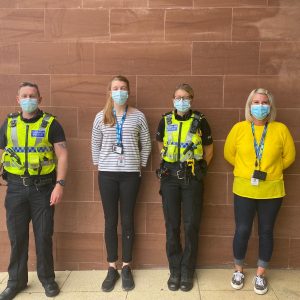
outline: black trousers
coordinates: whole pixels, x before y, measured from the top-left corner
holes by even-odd
[[[52,252],[52,240],[54,219],[54,207],[50,206],[50,198],[53,188],[52,184],[39,187],[31,186],[24,186],[19,183],[8,182],[8,186],[5,201],[7,226],[11,247],[11,252],[10,261],[8,269],[9,276],[8,287],[20,288],[26,286],[28,281],[28,269],[27,265],[28,257],[29,235],[29,224],[32,219],[33,230],[35,238],[37,262],[37,272],[39,280],[44,284],[53,281],[55,277]]]
[[[174,176],[169,176],[161,180],[161,191],[166,231],[166,251],[169,263],[169,267],[172,272],[179,274],[187,274],[188,276],[192,276],[194,272],[197,258],[198,244],[198,236],[201,213],[203,192],[203,182],[192,178],[189,183],[185,183],[185,181]],[[184,238],[185,244],[183,250],[181,244],[180,232],[181,218],[181,211],[183,216],[184,232]]]
[[[105,219],[105,239],[107,254],[107,262],[114,262],[118,260],[118,237],[117,232],[119,204],[118,203],[120,200],[120,209],[122,232],[122,262],[130,262],[132,259],[132,254],[134,235],[134,210],[140,183],[140,172],[112,172],[100,171],[98,174],[98,180]]]

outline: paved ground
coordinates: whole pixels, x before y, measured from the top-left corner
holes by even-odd
[[[72,300],[91,300],[95,299],[120,300],[168,300],[177,299],[181,300],[190,299],[212,300],[259,299],[268,300],[272,299],[289,300],[300,300],[300,270],[271,270],[268,272],[269,290],[264,296],[256,295],[253,290],[252,280],[255,272],[254,268],[246,271],[246,279],[244,289],[237,291],[232,289],[230,285],[232,270],[226,269],[199,269],[195,277],[194,288],[189,292],[184,292],[180,291],[174,292],[169,291],[166,284],[169,275],[167,270],[134,270],[134,275],[136,287],[133,291],[127,292],[122,291],[120,279],[117,283],[116,287],[113,292],[105,293],[100,290],[100,286],[102,281],[106,275],[106,271],[70,271],[56,272],[57,281],[61,289],[61,293],[53,299],[63,300],[65,299]],[[15,299],[20,300],[36,300],[51,299],[46,297],[35,273],[31,272],[29,275],[29,283],[28,288],[18,295]],[[0,287],[1,291],[6,287],[7,273],[0,273]]]

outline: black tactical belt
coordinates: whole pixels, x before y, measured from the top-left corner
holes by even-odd
[[[7,181],[10,183],[14,183],[19,184],[25,186],[33,186],[33,185],[38,187],[48,185],[53,184],[55,180],[54,179],[52,175],[50,176],[44,176],[46,175],[40,176],[21,176],[9,173],[7,176]]]

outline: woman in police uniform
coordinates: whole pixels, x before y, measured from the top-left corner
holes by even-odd
[[[187,292],[193,288],[193,278],[197,256],[199,223],[202,204],[203,186],[203,178],[213,154],[213,142],[209,125],[205,117],[202,113],[192,110],[191,106],[194,96],[193,88],[189,85],[184,83],[176,87],[173,97],[174,110],[165,114],[159,124],[156,137],[161,151],[162,161],[160,168],[157,172],[161,182],[160,192],[162,196],[163,207],[166,230],[166,250],[169,263],[170,275],[168,282],[168,288],[173,291],[180,289]],[[185,239],[184,249],[182,249],[180,238],[181,208],[183,215]]]

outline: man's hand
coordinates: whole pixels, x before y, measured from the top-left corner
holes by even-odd
[[[50,201],[50,206],[55,205],[56,205],[61,202],[63,194],[64,186],[63,188],[60,184],[56,184],[56,185],[51,194]]]

